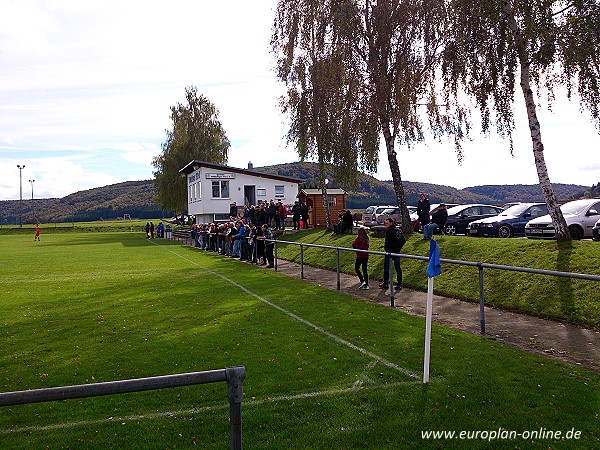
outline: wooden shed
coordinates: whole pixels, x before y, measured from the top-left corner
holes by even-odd
[[[322,191],[319,189],[301,189],[297,196],[300,203],[306,204],[308,211],[308,228],[326,228],[326,217]],[[340,212],[346,209],[346,192],[342,189],[327,189],[326,193],[331,215],[332,226],[337,223]]]

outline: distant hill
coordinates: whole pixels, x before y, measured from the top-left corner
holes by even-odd
[[[163,216],[172,217],[172,212],[164,212],[152,202],[156,194],[152,180],[124,182],[77,192],[61,198],[39,199],[34,200],[35,215],[41,223],[45,223],[94,221],[104,219],[113,219],[129,214],[131,218],[159,218]],[[19,201],[14,199],[9,201],[0,201],[0,218],[2,225],[19,223]],[[31,200],[24,199],[22,205],[22,217],[23,223],[33,223],[33,218]]]
[[[418,201],[418,195],[421,191],[426,193],[432,203],[444,202],[451,203],[487,203],[501,205],[505,203],[518,201],[525,202],[544,201],[539,185],[492,185],[471,187],[463,189],[458,189],[448,186],[421,182],[403,181],[404,189],[408,204],[416,205]],[[335,187],[340,187],[347,190],[347,207],[351,209],[357,209],[376,204],[396,204],[392,181],[381,181],[369,175],[360,174],[358,187],[355,191],[336,184],[332,172],[328,171],[327,178],[334,180],[330,186]],[[279,175],[295,177],[305,180],[307,186],[317,187],[318,167],[316,163],[303,163],[298,162],[257,168],[253,170]],[[553,184],[556,196],[561,201],[566,201],[586,196],[588,197],[600,194],[595,190],[585,186],[568,184]],[[600,182],[597,190],[600,191]]]
[[[103,219],[114,219],[128,214],[133,218],[143,219],[169,217],[174,214],[169,211],[163,211],[152,202],[156,194],[152,180],[125,182],[78,192],[59,199],[34,199],[36,217],[43,223],[79,221],[91,221]],[[416,205],[419,191],[427,193],[431,202],[464,203],[480,202],[500,205],[508,202],[521,201],[544,201],[539,185],[494,185],[478,186],[461,189],[429,183],[405,181],[403,183],[408,203]],[[360,174],[358,188],[354,190],[336,184],[330,171],[327,178],[334,180],[330,187],[340,187],[347,190],[347,207],[351,209],[361,209],[374,204],[396,204],[392,181],[381,181],[369,175]],[[297,163],[292,163],[254,168],[254,171],[298,178],[306,181],[304,187],[317,187],[318,167],[316,163]],[[600,184],[590,187],[578,185],[554,184],[555,192],[560,202],[583,197],[600,197]],[[0,224],[5,225],[19,224],[19,200],[0,201]],[[31,200],[24,199],[22,205],[23,223],[33,223]]]

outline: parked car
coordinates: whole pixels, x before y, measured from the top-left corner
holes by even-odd
[[[448,235],[465,234],[467,231],[467,226],[472,222],[479,219],[495,216],[503,212],[502,208],[497,206],[482,204],[468,204],[466,205],[460,205],[452,207],[447,210],[448,214],[448,219],[444,228],[444,233]]]
[[[396,208],[392,205],[378,205],[380,206],[374,205],[376,206],[371,206],[367,207],[363,213],[362,222],[363,220],[363,225],[368,227],[377,225],[377,218],[383,211],[387,209],[391,209]]]
[[[399,223],[401,220],[400,207],[396,207],[394,208],[389,208],[384,210],[377,218],[377,225],[383,225],[385,221],[388,217],[393,219],[395,223]],[[411,214],[416,213],[417,207],[408,205],[407,208],[410,216]]]
[[[593,227],[600,217],[600,199],[585,199],[572,201],[564,204],[560,207],[568,227],[572,239],[579,240],[585,237],[590,238],[592,234]],[[556,233],[550,215],[545,215],[528,222],[525,227],[525,235],[529,238],[542,238],[551,239],[555,238]]]
[[[503,210],[507,210],[509,208],[515,205],[517,205],[521,203],[522,202],[510,202],[503,204],[502,207]]]
[[[410,215],[412,225],[415,232],[419,231],[420,229],[420,225],[416,211]],[[441,203],[435,203],[430,205],[430,212],[435,210],[440,204]],[[452,208],[450,207],[458,206],[458,204],[454,203],[445,203],[447,209]]]
[[[527,222],[533,219],[548,214],[546,203],[521,203],[512,206],[505,210],[497,216],[476,220],[470,223],[467,228],[469,236],[481,236],[507,238],[517,236],[525,236],[525,226]]]
[[[595,224],[592,230],[592,239],[595,241],[600,241],[600,218]]]

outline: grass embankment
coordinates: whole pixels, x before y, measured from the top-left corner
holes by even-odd
[[[600,330],[600,282],[524,273],[503,270],[485,269],[484,274],[485,304],[575,323]],[[473,238],[465,236],[437,236],[441,258],[558,271],[600,275],[600,243],[587,240],[561,244],[555,241],[512,239]],[[479,277],[477,268],[447,263],[443,265],[443,274],[435,279],[435,293],[471,301],[479,302]],[[285,236],[279,239],[321,245],[351,247],[351,243],[357,236],[335,234],[311,230]],[[425,291],[427,287],[426,262],[404,258],[402,262],[404,286]],[[328,269],[336,270],[336,251],[305,247],[303,254],[305,264]],[[401,253],[427,257],[430,243],[422,240],[422,235],[414,234],[408,239]],[[279,245],[277,257],[300,262],[300,247],[295,245]],[[369,275],[381,280],[383,272],[383,256],[371,255],[369,262]],[[341,270],[347,273],[354,273],[354,252],[340,251]],[[371,250],[383,251],[383,238],[371,237]]]
[[[600,375],[433,323],[431,384],[421,385],[424,320],[247,264],[163,240],[149,240],[141,233],[48,234],[36,243],[24,236],[0,236],[1,286],[0,382],[2,391],[98,382],[245,365],[243,414],[245,448],[275,449],[398,448],[519,448],[599,448]],[[228,447],[228,413],[226,385],[220,384],[3,408],[0,417],[0,442],[2,449],[45,448],[97,449],[199,448],[212,449]],[[430,430],[485,432],[488,439],[422,439],[422,432]],[[490,432],[520,433],[511,440],[490,439]],[[566,432],[579,439],[565,439]]]

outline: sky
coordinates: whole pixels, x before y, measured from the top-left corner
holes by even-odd
[[[0,200],[11,200],[30,197],[59,198],[78,191],[121,182],[153,178],[152,158],[159,155],[170,125],[170,107],[185,100],[185,87],[193,85],[218,108],[220,120],[231,143],[228,165],[245,169],[251,161],[255,167],[299,161],[296,151],[285,142],[286,119],[279,110],[278,99],[284,88],[276,79],[269,44],[276,0],[231,0],[219,2],[203,0],[104,0],[100,2],[73,0],[0,0],[0,138]],[[509,155],[509,143],[493,135],[483,138],[475,127],[471,142],[465,142],[463,163],[458,163],[452,144],[429,141],[411,149],[397,148],[402,180],[440,184],[461,188],[486,184],[538,184],[522,97],[517,93],[514,156]],[[600,137],[586,113],[579,112],[578,105],[559,95],[552,113],[538,108],[550,181],[588,186],[600,182]],[[386,153],[382,146],[378,172],[372,175],[381,180],[391,179]]]

